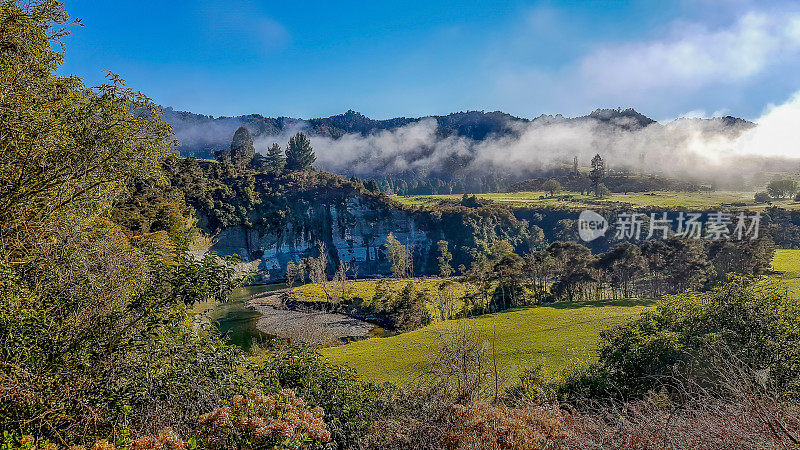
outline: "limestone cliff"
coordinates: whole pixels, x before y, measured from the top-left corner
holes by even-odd
[[[428,220],[411,211],[382,207],[360,196],[352,196],[343,204],[311,202],[303,208],[303,215],[298,222],[289,222],[275,230],[265,231],[239,225],[223,229],[217,234],[211,249],[221,255],[238,254],[244,262],[259,260],[258,273],[254,282],[272,282],[281,280],[285,274],[287,262],[298,262],[304,257],[315,254],[317,241],[324,242],[329,252],[329,259],[335,264],[340,260],[349,262],[360,276],[376,276],[389,274],[389,265],[383,247],[390,232],[400,241],[414,249],[415,261],[420,263],[419,272],[424,272],[426,258],[440,236],[435,236],[428,226]]]
[[[258,266],[258,274],[254,282],[280,281],[290,260],[296,262],[307,256],[317,256],[317,241],[323,242],[328,250],[329,266],[333,271],[341,261],[347,261],[360,277],[383,276],[391,272],[383,247],[390,232],[402,243],[413,250],[414,275],[429,275],[437,272],[437,241],[448,240],[454,269],[462,264],[469,266],[476,252],[484,251],[496,239],[506,239],[521,251],[526,251],[530,235],[527,221],[517,219],[509,209],[496,205],[477,202],[458,202],[433,209],[417,209],[403,206],[383,194],[366,188],[361,181],[319,171],[281,173],[189,158],[179,158],[166,167],[173,185],[183,196],[198,218],[198,226],[214,239],[210,249],[221,255],[238,254],[249,267]]]

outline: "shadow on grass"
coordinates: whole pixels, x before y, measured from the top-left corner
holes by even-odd
[[[640,306],[642,307],[655,306],[658,300],[646,298],[642,299],[638,298],[630,298],[632,299],[605,300],[578,302],[562,302],[544,303],[536,305],[517,307],[505,310],[471,316],[468,318],[475,318],[490,317],[495,315],[528,310],[536,308],[548,308],[568,310],[595,307],[635,307]]]
[[[632,298],[630,299],[608,300],[604,300],[580,302],[556,302],[537,305],[543,307],[550,307],[558,309],[574,309],[586,307],[598,307],[615,306],[622,307],[645,306],[653,306],[657,303],[658,299],[642,298]]]

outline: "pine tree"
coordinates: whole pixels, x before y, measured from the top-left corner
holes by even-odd
[[[245,167],[248,165],[255,155],[255,151],[251,134],[246,127],[241,126],[236,130],[231,143],[230,157],[233,164],[239,167]]]
[[[592,159],[591,164],[592,169],[590,173],[590,177],[595,187],[595,195],[600,197],[600,186],[601,182],[605,175],[605,164],[603,160],[599,154],[596,154],[594,158]]]
[[[278,143],[274,143],[268,150],[265,160],[266,167],[270,172],[277,173],[281,173],[286,165],[286,159],[283,154],[283,151]]]
[[[301,132],[290,138],[286,151],[286,168],[291,171],[302,171],[309,170],[316,159],[315,155],[311,146],[310,139]]]

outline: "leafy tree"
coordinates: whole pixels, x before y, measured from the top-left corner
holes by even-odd
[[[364,183],[364,187],[368,190],[375,193],[379,193],[380,189],[377,182],[374,179],[370,179]]]
[[[397,296],[397,300],[389,314],[394,318],[395,326],[402,331],[409,331],[417,329],[427,325],[431,323],[430,313],[427,309],[427,305],[434,302],[428,295],[427,290],[421,288],[417,285],[417,281],[412,280],[407,283]]]
[[[757,203],[767,203],[771,201],[771,198],[769,193],[765,192],[757,192],[754,196],[754,201]]]
[[[448,246],[448,241],[444,240],[440,240],[437,244],[439,252],[439,255],[437,259],[439,268],[440,276],[447,278],[452,274],[453,270],[451,263],[452,259],[452,255],[449,251]]]
[[[252,137],[248,129],[244,126],[240,126],[234,134],[231,144],[230,152],[231,162],[238,167],[242,168],[247,166],[254,157],[256,153],[255,151]]]
[[[499,291],[499,302],[498,309],[503,309],[521,304],[522,297],[521,286],[523,259],[515,253],[507,253],[493,263],[492,277],[497,283],[497,287],[496,291]]]
[[[477,287],[477,291],[472,299],[474,308],[476,312],[485,313],[490,306],[492,282],[491,275],[493,267],[489,259],[485,253],[481,253],[474,258],[468,271],[466,271],[466,277],[469,282]]]
[[[523,268],[523,276],[532,289],[534,296],[537,300],[541,300],[547,292],[548,288],[548,281],[555,275],[554,270],[554,266],[555,262],[547,251],[536,251],[525,256],[525,262]]]
[[[40,433],[62,445],[113,435],[125,404],[132,409],[131,427],[139,430],[148,412],[167,406],[154,404],[161,399],[171,398],[162,419],[165,426],[184,426],[200,407],[236,382],[220,374],[246,363],[237,349],[226,345],[215,333],[198,333],[192,325],[188,305],[204,300],[226,300],[235,283],[230,265],[211,254],[199,260],[188,255],[185,246],[192,220],[181,215],[187,210],[168,195],[146,207],[114,210],[119,204],[143,199],[126,195],[126,190],[155,186],[162,176],[161,166],[174,142],[169,125],[161,121],[160,110],[146,97],[125,87],[121,78],[109,73],[110,84],[88,89],[78,77],[57,75],[63,56],[59,51],[69,18],[58,1],[0,2],[0,134],[3,148],[0,160],[0,307],[0,429]]]
[[[286,151],[286,168],[291,171],[303,171],[310,170],[316,159],[309,138],[301,132],[299,132],[290,139]]]
[[[796,181],[792,180],[775,180],[768,183],[767,187],[767,191],[769,195],[775,198],[783,198],[792,197],[797,191],[797,185]]]
[[[551,291],[555,297],[572,301],[588,299],[588,287],[597,281],[596,269],[593,268],[594,258],[589,249],[576,242],[559,242],[551,243],[546,250],[552,259],[553,272],[559,278],[552,286]]]
[[[605,198],[611,195],[613,193],[602,183],[600,183],[597,188],[597,196],[600,198]]]
[[[665,240],[655,240],[646,242],[641,248],[642,254],[647,260],[651,277],[652,295],[657,296],[665,293],[675,293],[690,289],[698,289],[702,287],[713,273],[713,268],[708,259],[703,243],[695,239],[670,238]]]
[[[391,269],[392,275],[397,278],[407,277],[410,269],[409,252],[406,246],[401,243],[390,233],[387,238],[385,246],[387,253],[387,257],[391,264]]]
[[[774,242],[767,236],[763,236],[758,239],[737,241],[727,240],[714,241],[709,246],[708,252],[710,260],[716,270],[717,278],[722,281],[730,274],[736,274],[744,276],[757,276],[768,272],[775,252]]]
[[[553,196],[561,191],[562,187],[560,183],[556,179],[550,178],[542,185],[542,189],[550,194],[550,196]]]
[[[135,175],[152,174],[173,143],[170,126],[160,120],[160,110],[146,96],[125,87],[122,78],[109,73],[110,83],[94,89],[86,87],[78,77],[60,76],[56,73],[64,56],[57,50],[67,32],[62,25],[69,23],[69,17],[58,2],[29,2],[24,8],[8,0],[0,5],[0,54],[0,110],[2,114],[2,155],[0,165],[0,259],[23,259],[33,248],[33,241],[53,232],[53,224],[74,222],[76,216],[97,216],[109,210],[110,200],[124,188],[124,181]]]
[[[439,312],[440,318],[443,321],[448,320],[454,317],[456,312],[456,305],[455,303],[458,297],[457,294],[456,283],[451,280],[445,280],[440,283],[437,289],[437,293],[434,299],[436,308]]]
[[[283,151],[278,143],[273,143],[271,147],[268,150],[265,160],[265,165],[267,170],[274,173],[281,173],[286,165],[286,159],[283,154]]]
[[[624,243],[616,246],[610,251],[599,258],[597,262],[598,267],[602,269],[607,276],[611,286],[621,290],[623,298],[629,298],[634,296],[637,282],[647,271],[647,260],[643,257],[639,247],[629,243]]]

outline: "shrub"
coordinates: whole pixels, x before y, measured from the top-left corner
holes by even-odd
[[[523,371],[516,383],[506,389],[506,397],[512,401],[522,399],[539,403],[548,402],[554,400],[556,395],[557,381],[545,374],[541,363],[537,363]]]
[[[500,405],[490,405],[477,403],[470,406],[454,405],[450,417],[451,425],[444,435],[441,443],[443,448],[503,448],[525,450],[541,449],[554,440],[566,437],[568,432],[562,422],[562,413],[556,406],[517,408],[511,408]]]
[[[754,195],[754,199],[755,203],[767,203],[771,201],[771,199],[770,195],[766,192],[759,192]]]
[[[230,407],[221,407],[201,416],[198,421],[200,426],[197,435],[197,441],[201,446],[211,449],[311,448],[318,447],[332,438],[323,421],[324,411],[319,406],[309,409],[301,399],[290,389],[283,389],[276,395],[268,396],[256,390],[250,391],[246,396],[238,395],[233,397]]]
[[[800,300],[789,297],[785,289],[776,282],[766,281],[751,281],[736,277],[730,282],[702,294],[688,292],[683,294],[667,296],[657,305],[656,311],[643,314],[640,318],[601,333],[599,366],[593,372],[609,379],[607,383],[622,393],[642,395],[649,390],[669,384],[669,379],[677,374],[713,389],[717,382],[717,374],[708,371],[708,362],[721,353],[728,353],[748,367],[766,373],[783,395],[794,397],[800,395],[800,351]]]
[[[548,444],[566,439],[569,431],[563,426],[563,411],[553,405],[515,408],[478,402],[467,405],[430,404],[426,401],[424,416],[400,414],[379,423],[365,440],[364,444],[367,448],[382,449],[440,448],[457,449],[537,449],[550,448]],[[412,396],[420,395],[420,392],[413,392]]]
[[[318,353],[303,346],[278,347],[260,357],[261,372],[256,374],[262,378],[262,385],[275,385],[291,389],[304,399],[310,405],[319,406],[325,409],[328,428],[334,441],[340,446],[346,448],[352,447],[367,431],[379,413],[377,405],[380,391],[376,386],[360,381],[352,369],[327,363]]]

